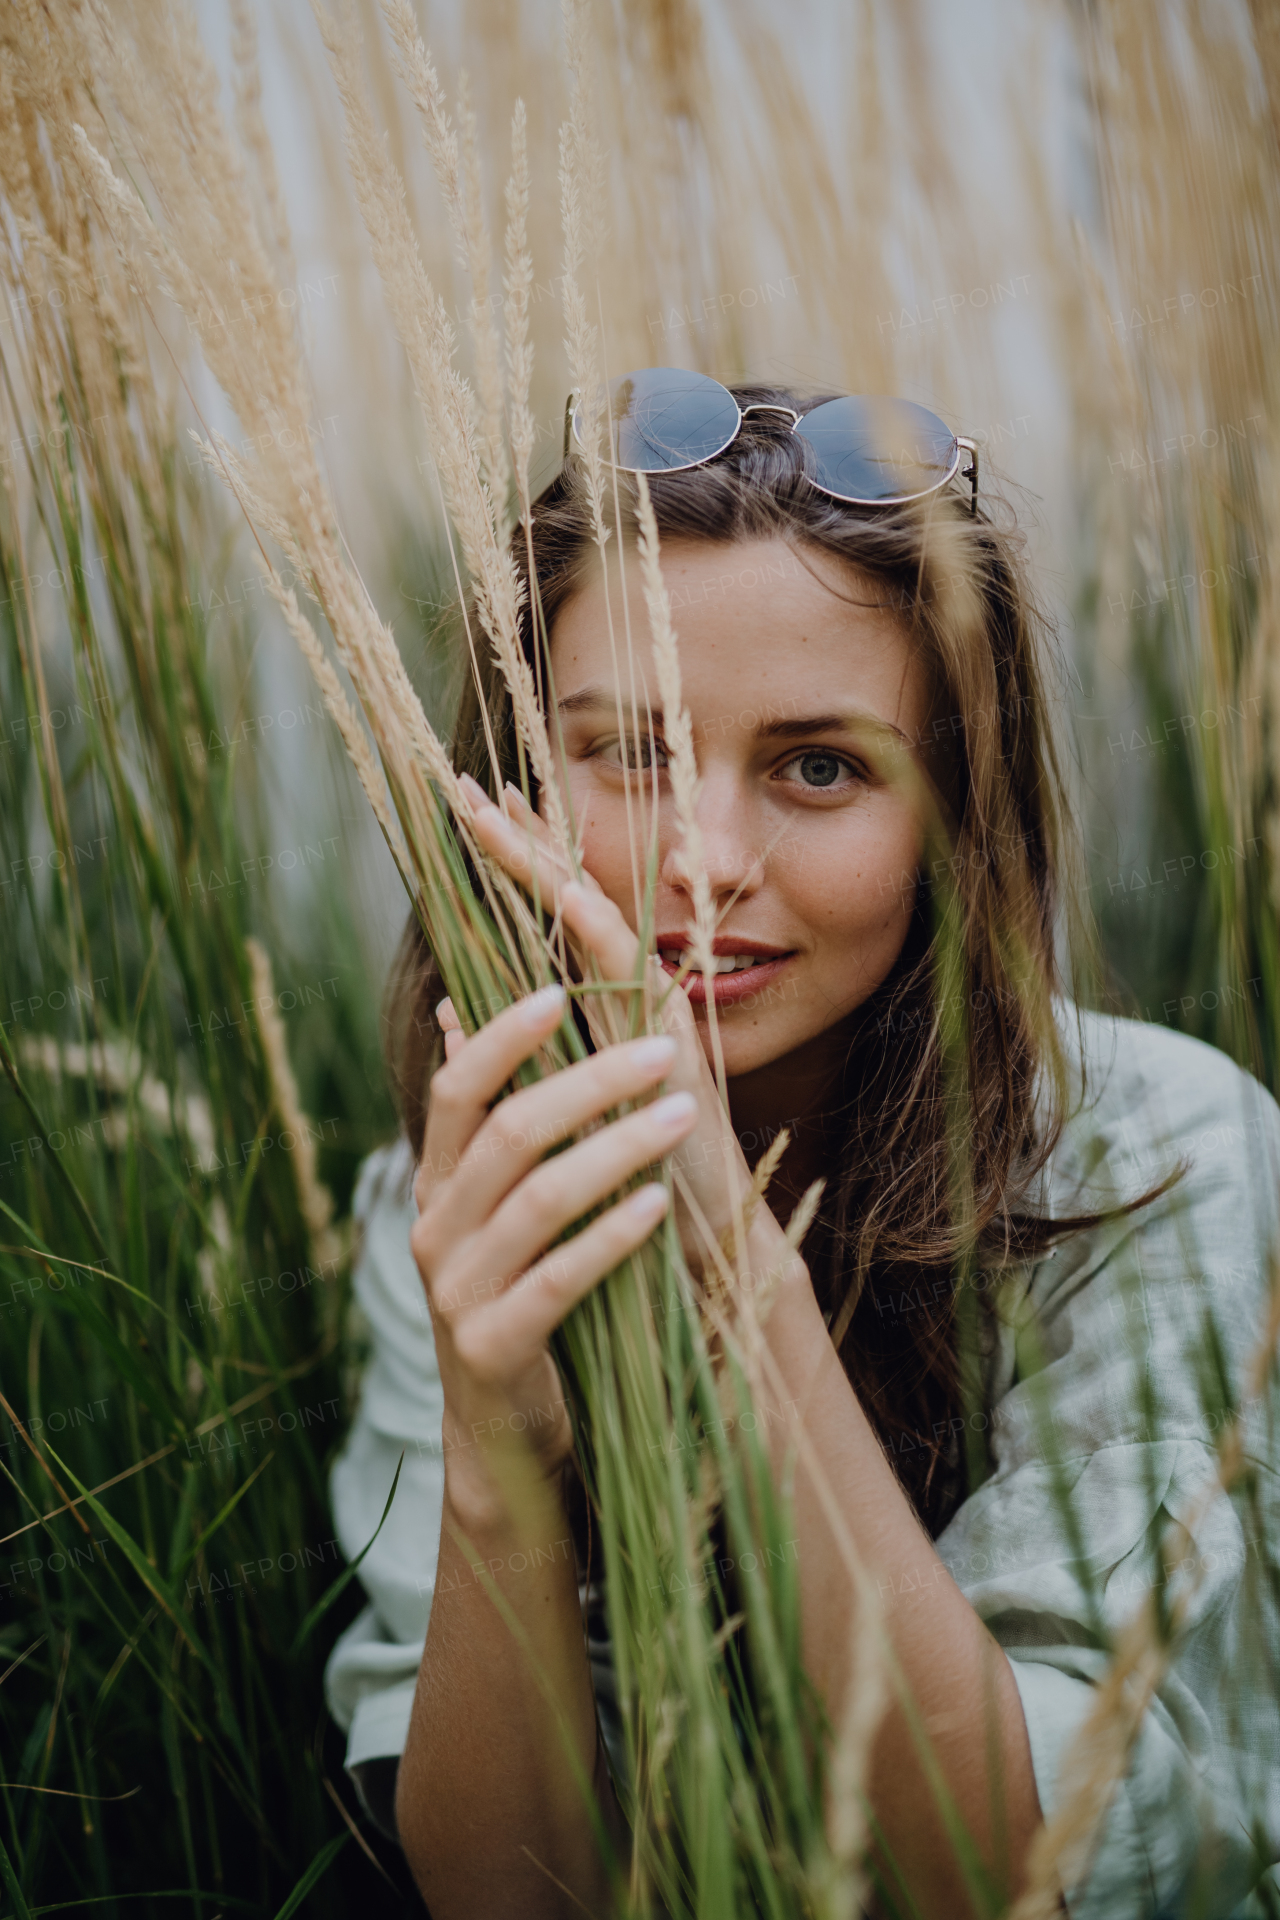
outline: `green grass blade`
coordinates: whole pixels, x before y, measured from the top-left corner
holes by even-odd
[[[377,1539],[388,1516],[397,1490],[404,1457],[403,1452],[398,1462],[390,1491],[377,1527],[370,1539],[305,1617],[290,1650],[291,1657],[295,1657],[304,1647],[314,1628],[329,1610],[356,1574],[361,1563]]]
[[[351,1837],[349,1830],[345,1830],[329,1840],[312,1861],[274,1917],[274,1920],[287,1920],[295,1912],[311,1889],[316,1884]]]

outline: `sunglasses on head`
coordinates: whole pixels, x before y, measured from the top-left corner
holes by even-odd
[[[710,376],[684,369],[659,367],[634,371],[610,381],[607,413],[613,466],[620,471],[654,473],[682,471],[711,461],[734,441],[747,414],[765,411],[787,415],[793,432],[805,443],[805,474],[811,483],[831,497],[854,505],[877,506],[897,504],[936,493],[961,470],[962,454],[970,456],[963,475],[972,483],[970,514],[977,516],[978,454],[975,442],[955,435],[933,412],[905,399],[874,395],[841,396],[802,413],[776,403],[750,403],[741,408],[731,391]],[[571,392],[565,406],[564,457],[570,452],[570,434],[585,449],[587,424],[583,400]]]

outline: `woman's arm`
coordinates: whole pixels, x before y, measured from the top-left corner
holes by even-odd
[[[890,1640],[959,1814],[992,1873],[1011,1895],[1021,1887],[1026,1850],[1042,1819],[1020,1695],[1007,1657],[956,1584],[917,1519],[831,1344],[807,1274],[798,1261],[771,1306],[764,1333],[787,1401],[794,1403],[845,1527],[876,1579]],[[958,1920],[973,1910],[903,1709],[893,1692],[869,1756],[868,1797],[897,1869],[925,1920]],[[838,1727],[848,1680],[851,1623],[856,1606],[853,1586],[813,1479],[802,1460],[795,1475],[795,1515],[805,1664]],[[777,1461],[794,1435],[779,1425],[768,1428]]]
[[[809,1450],[817,1459],[845,1530],[877,1579],[902,1676],[924,1722],[946,1785],[989,1870],[1014,1891],[1020,1886],[1026,1852],[1041,1816],[1021,1699],[1007,1657],[953,1581],[921,1526],[881,1448],[831,1343],[805,1267],[766,1208],[760,1208],[748,1233],[747,1266],[754,1273],[785,1272],[764,1327],[780,1403],[795,1404]],[[962,1920],[972,1907],[901,1706],[893,1695],[873,1748],[867,1786],[872,1809],[922,1920]],[[856,1606],[854,1588],[812,1475],[802,1465],[795,1475],[795,1514],[805,1665],[838,1728],[845,1703],[850,1633]],[[475,832],[487,850],[526,884],[536,860],[544,899],[555,898],[576,940],[596,957],[606,978],[632,979],[640,962],[637,937],[603,893],[565,885],[536,822],[520,807],[523,831],[475,789]],[[667,1084],[693,1088],[699,1104],[697,1124],[676,1158],[714,1232],[728,1231],[751,1183],[699,1047],[685,1046]],[[681,994],[670,993],[665,1018],[686,1043],[693,1018]],[[794,1430],[769,1422],[775,1464],[780,1467]]]
[[[599,1746],[572,1544],[564,1506],[545,1481],[520,1521],[484,1500],[447,1502],[427,1641],[398,1785],[397,1814],[402,1845],[434,1916],[559,1916],[570,1908],[564,1889],[595,1914],[605,1911],[607,1882],[580,1790],[565,1750],[565,1731],[616,1841],[623,1826]],[[519,1623],[521,1645],[479,1579],[480,1561]],[[545,1676],[559,1711],[554,1711],[534,1677],[535,1664]],[[465,1532],[475,1554],[460,1547],[453,1530]]]
[[[445,1499],[436,1586],[395,1804],[401,1842],[435,1920],[492,1920],[602,1910],[609,1886],[595,1839],[591,1785],[605,1826],[617,1837],[622,1823],[597,1746],[594,1706],[570,1527],[560,1495],[560,1472],[571,1450],[571,1430],[547,1338],[578,1300],[647,1238],[667,1208],[666,1189],[651,1185],[608,1208],[574,1237],[555,1245],[562,1231],[686,1137],[696,1114],[690,1095],[643,1106],[544,1161],[543,1154],[623,1103],[639,1100],[667,1075],[678,1049],[672,1040],[652,1039],[611,1047],[500,1100],[518,1067],[538,1052],[563,1017],[563,995],[545,991],[499,1015],[465,1043],[453,1019],[444,1066],[433,1079],[411,1245],[427,1293],[444,1396]]]

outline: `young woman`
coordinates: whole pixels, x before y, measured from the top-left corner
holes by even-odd
[[[658,1224],[667,1196],[653,1181],[566,1240],[563,1232],[664,1156],[674,1156],[710,1229],[727,1229],[760,1155],[785,1126],[790,1142],[750,1228],[749,1271],[779,1275],[764,1330],[789,1415],[769,1429],[778,1464],[802,1422],[849,1533],[875,1571],[895,1649],[960,1815],[1011,1894],[1108,1665],[1102,1633],[1123,1623],[1154,1583],[1170,1517],[1187,1522],[1184,1633],[1159,1672],[1095,1849],[1066,1901],[1072,1915],[1172,1914],[1209,1885],[1208,1914],[1232,1912],[1280,1853],[1280,1750],[1274,1669],[1280,1626],[1260,1544],[1275,1513],[1276,1460],[1252,1426],[1253,1506],[1201,1499],[1217,1460],[1200,1388],[1207,1308],[1237,1393],[1265,1324],[1280,1167],[1280,1111],[1258,1085],[1215,1051],[1172,1032],[1079,1012],[1065,996],[1057,963],[1067,839],[1040,664],[1043,636],[1012,538],[947,485],[905,502],[855,506],[814,481],[814,447],[793,429],[807,404],[778,389],[738,388],[739,430],[718,453],[649,479],[700,778],[696,825],[717,921],[715,975],[688,972],[666,1001],[667,1038],[609,1047],[519,1093],[502,1092],[563,1017],[555,991],[506,1010],[466,1040],[415,927],[407,935],[397,1046],[407,1140],[369,1166],[357,1200],[366,1235],[358,1286],[375,1345],[357,1423],[333,1484],[343,1544],[364,1545],[407,1444],[402,1490],[362,1574],[373,1603],[334,1652],[329,1699],[351,1733],[347,1762],[394,1825],[435,1920],[606,1911],[607,1885],[554,1721],[566,1715],[607,1823],[625,1841],[610,1774],[609,1666],[575,1552],[569,1429],[547,1337],[573,1306]],[[514,777],[513,716],[495,675],[463,704],[457,747],[483,848],[558,910],[576,950],[618,980],[649,964],[675,979],[692,959],[696,888],[671,793],[657,673],[634,545],[636,486],[624,471],[605,581],[581,461],[575,456],[534,506],[533,543],[564,769],[562,801],[578,831],[587,883],[571,884],[540,818],[491,778],[481,708]],[[868,1790],[899,1907],[950,1920],[970,1904],[902,1709],[891,1703],[873,1741]],[[810,1475],[799,1469],[793,1506],[806,1666],[838,1723],[847,1680],[850,1580]],[[963,1391],[956,1276],[970,1248],[979,1259],[978,1414]],[[658,870],[651,954],[637,950],[637,822],[656,804]],[[484,1558],[555,1689],[555,1710],[471,1566]],[[814,1179],[826,1181],[818,1215],[796,1256],[782,1227]],[[730,1107],[726,1117],[712,1073],[708,1001],[713,999]]]

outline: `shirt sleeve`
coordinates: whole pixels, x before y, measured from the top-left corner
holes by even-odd
[[[1032,1266],[1024,1295],[999,1332],[989,1447],[994,1469],[937,1540],[939,1555],[1008,1654],[1024,1709],[1039,1800],[1046,1819],[1060,1810],[1063,1759],[1097,1700],[1114,1636],[1158,1585],[1161,1543],[1178,1520],[1191,1536],[1170,1576],[1169,1597],[1186,1599],[1186,1613],[1092,1847],[1075,1856],[1065,1901],[1072,1920],[1154,1919],[1181,1911],[1220,1915],[1264,1910],[1242,1902],[1280,1853],[1280,1611],[1276,1602],[1280,1520],[1274,1414],[1257,1402],[1246,1418],[1244,1464],[1231,1493],[1207,1497],[1217,1473],[1224,1398],[1240,1395],[1265,1328],[1280,1179],[1280,1110],[1261,1087],[1214,1050],[1180,1036],[1120,1022],[1121,1044],[1092,1110],[1076,1116],[1057,1161],[1050,1201],[1058,1213],[1111,1203],[1145,1192],[1181,1159],[1187,1170],[1169,1193],[1132,1215],[1077,1234]]]
[[[426,1300],[408,1242],[417,1209],[411,1192],[412,1160],[406,1140],[372,1155],[361,1167],[353,1207],[362,1238],[354,1275],[355,1300],[367,1330],[369,1349],[354,1423],[331,1473],[330,1490],[336,1533],[348,1560],[354,1559],[375,1532],[400,1462],[400,1481],[386,1523],[357,1571],[369,1602],[335,1644],[325,1668],[325,1690],[330,1712],[347,1733],[346,1767],[401,1753],[405,1745],[436,1573],[444,1489],[441,1433],[443,1397]]]
[[[364,1548],[377,1526],[399,1464],[401,1480],[385,1524],[357,1571],[369,1602],[335,1644],[324,1671],[329,1710],[347,1733],[346,1768],[401,1754],[406,1742],[436,1576],[444,1496],[443,1395],[426,1300],[408,1242],[417,1211],[412,1195],[412,1157],[406,1140],[372,1154],[361,1168],[352,1208],[362,1236],[354,1276],[355,1300],[365,1323],[368,1351],[356,1417],[331,1474],[330,1493],[337,1537],[349,1561]],[[587,1585],[580,1568],[579,1594],[602,1738],[615,1777],[626,1773],[625,1749],[600,1581]]]

